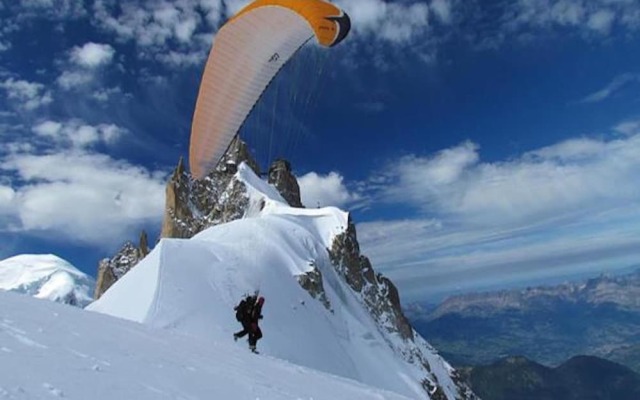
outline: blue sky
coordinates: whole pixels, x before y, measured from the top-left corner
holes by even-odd
[[[341,45],[326,51],[310,44],[283,70],[246,124],[243,134],[263,166],[277,156],[291,160],[307,206],[334,205],[352,211],[363,252],[372,259],[374,267],[394,279],[405,300],[433,299],[449,293],[524,285],[617,271],[639,263],[640,248],[640,4],[634,0],[399,1],[347,0],[337,2],[351,17],[354,31]],[[0,239],[0,259],[22,253],[55,253],[94,275],[99,259],[113,254],[125,240],[135,240],[143,227],[155,239],[161,223],[166,179],[180,156],[187,156],[191,118],[204,62],[218,26],[247,2],[214,0],[140,1],[26,0],[0,3]]]

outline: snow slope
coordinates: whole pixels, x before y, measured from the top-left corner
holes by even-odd
[[[0,289],[27,294],[35,297],[84,307],[92,301],[92,295],[95,285],[93,279],[76,268],[66,261],[54,255],[19,255],[0,261]]]
[[[109,400],[118,399],[154,400],[162,399],[200,400],[221,399],[254,400],[288,400],[297,399],[332,400],[407,399],[396,394],[365,386],[360,383],[319,372],[267,356],[253,354],[222,342],[205,341],[170,330],[157,328],[50,302],[39,301],[27,296],[0,292],[0,399],[28,400],[39,399]]]
[[[385,335],[362,305],[361,299],[346,284],[331,266],[327,250],[334,236],[346,230],[348,214],[336,208],[308,209],[291,208],[283,203],[273,188],[257,178],[242,164],[237,175],[248,185],[250,205],[246,218],[210,228],[189,239],[163,239],[152,252],[87,309],[143,323],[148,326],[186,335],[212,346],[228,346],[236,351],[246,350],[246,343],[232,341],[232,333],[241,329],[234,316],[233,307],[244,295],[258,289],[266,299],[261,326],[265,336],[257,345],[263,354],[306,367],[338,375],[413,398],[425,398],[425,393],[419,382],[426,377],[423,369],[404,360],[397,350],[402,347],[401,339]],[[312,298],[298,283],[295,277],[310,270],[314,264],[322,273],[326,294],[331,304],[331,311]],[[449,376],[450,368],[425,342],[418,339],[442,388],[450,399],[457,396],[456,387]]]

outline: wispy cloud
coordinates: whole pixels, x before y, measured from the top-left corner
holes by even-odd
[[[140,58],[161,62],[168,66],[175,67],[191,66],[204,61],[208,52],[210,41],[201,39],[204,32],[211,38],[222,17],[222,2],[218,0],[183,0],[171,2],[163,1],[141,1],[122,4],[109,0],[97,0],[94,4],[93,23],[102,30],[114,34],[119,42],[134,42],[139,48],[138,54]]]
[[[18,79],[8,78],[4,82],[0,81],[0,89],[4,89],[5,92],[8,99],[18,107],[27,110],[33,110],[42,106],[44,106],[52,102],[52,96],[51,91],[46,88],[44,84]]]
[[[640,119],[636,120],[628,120],[621,123],[614,127],[615,131],[628,136],[640,134]]]
[[[95,145],[99,143],[112,144],[116,142],[127,130],[112,124],[100,124],[96,126],[90,125],[76,119],[74,119],[64,123],[48,120],[40,123],[33,127],[33,132],[42,137],[49,138],[58,147],[67,148],[71,147],[78,148],[87,148]]]
[[[58,76],[57,82],[62,89],[68,90],[79,89],[87,85],[93,81],[94,77],[93,73],[88,71],[82,70],[70,70],[66,71],[63,71],[59,77]]]
[[[640,29],[640,6],[636,1],[620,0],[518,0],[509,2],[497,2],[485,8],[483,2],[468,2],[467,8],[461,16],[466,26],[462,33],[481,49],[497,49],[507,42],[517,41],[527,43],[540,38],[548,38],[549,35],[579,37],[592,42],[609,39],[616,31],[636,35]]]
[[[610,33],[613,23],[616,17],[615,13],[613,11],[606,9],[602,9],[604,10],[599,10],[591,14],[587,22],[587,26],[591,29],[605,35]]]
[[[56,20],[76,19],[81,18],[87,15],[83,0],[23,0],[18,2],[7,2],[7,7],[21,20],[32,18],[46,18]]]
[[[422,295],[412,283],[419,281],[432,289],[430,294],[452,290],[462,282],[477,286],[505,284],[579,271],[589,268],[620,267],[634,257],[640,256],[640,233],[634,228],[640,221],[640,190],[635,183],[640,172],[640,135],[631,131],[626,137],[613,136],[608,139],[576,138],[523,154],[507,161],[488,163],[482,162],[478,145],[468,142],[430,156],[411,156],[397,160],[371,179],[374,201],[413,207],[427,217],[415,220],[374,222],[358,225],[363,250],[381,270],[388,272],[402,286],[411,287],[406,296],[415,297]]]
[[[614,78],[611,82],[601,89],[588,95],[579,101],[583,103],[594,103],[603,101],[614,95],[630,84],[636,83],[640,83],[640,74],[636,73],[625,73]]]

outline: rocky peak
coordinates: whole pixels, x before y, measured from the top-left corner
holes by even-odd
[[[186,169],[184,159],[181,157],[166,186],[165,212],[160,236],[170,238],[189,238],[208,227],[242,218],[247,210],[248,200],[245,186],[234,178],[238,165],[244,162],[259,176],[260,172],[257,162],[252,157],[246,144],[236,137],[232,142],[216,168],[203,179],[195,181]],[[102,260],[99,264],[95,298],[99,297],[118,279],[149,253],[148,241],[145,233],[138,247],[129,242],[112,258]]]
[[[245,143],[236,137],[214,171],[211,171],[203,180],[194,180],[185,169],[181,158],[166,187],[166,204],[161,237],[188,238],[208,227],[243,217],[247,202],[245,186],[233,179],[239,164],[244,162],[258,175],[259,169],[257,164],[251,156]]]
[[[285,160],[280,159],[273,162],[269,169],[268,176],[268,183],[273,184],[290,206],[294,207],[303,208],[300,196],[300,189],[297,180],[291,171],[291,166],[289,162]]]
[[[127,272],[132,268],[149,253],[147,233],[143,230],[140,235],[139,245],[135,246],[132,242],[128,241],[123,246],[112,258],[106,258],[100,261],[98,269],[97,278],[94,295],[94,300],[100,298],[102,294]]]
[[[390,333],[396,333],[405,340],[413,340],[413,329],[401,309],[399,294],[396,287],[389,279],[374,271],[369,259],[360,253],[355,226],[350,217],[347,230],[334,239],[330,254],[332,262],[337,270],[355,292],[360,293],[365,304],[378,323]]]
[[[233,174],[237,173],[237,166],[244,162],[260,177],[260,170],[258,164],[250,153],[249,149],[245,142],[241,140],[237,135],[231,143],[226,152],[221,159],[216,168],[217,171],[224,171]]]

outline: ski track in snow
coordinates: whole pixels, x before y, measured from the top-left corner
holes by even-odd
[[[33,340],[26,336],[27,332],[12,326],[12,321],[4,319],[0,324],[0,329],[20,343],[24,345],[32,347],[47,348],[46,346]]]

